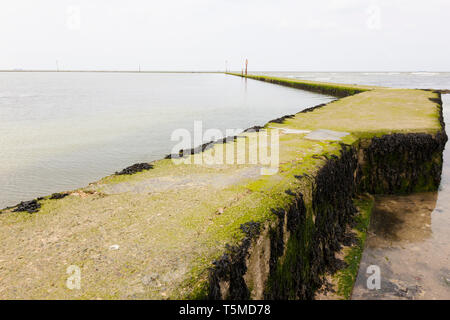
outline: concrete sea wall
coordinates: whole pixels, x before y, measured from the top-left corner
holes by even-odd
[[[356,146],[343,146],[340,157],[329,159],[313,179],[312,199],[311,203],[306,203],[302,194],[295,197],[288,210],[280,209],[275,211],[278,218],[276,223],[261,225],[257,224],[244,226],[247,236],[241,246],[232,248],[220,260],[216,261],[210,275],[210,285],[208,297],[212,299],[247,299],[251,298],[282,299],[313,299],[315,293],[323,284],[323,275],[328,272],[335,273],[342,265],[335,255],[341,248],[343,242],[350,236],[347,232],[354,222],[354,217],[358,211],[353,201],[357,194],[366,192],[384,194],[406,193],[416,191],[433,191],[438,189],[442,167],[442,152],[447,136],[443,133],[435,137],[428,135],[402,135],[384,136],[364,143],[369,143],[368,147]],[[401,162],[397,159],[408,159]]]
[[[346,267],[345,262],[336,258],[336,254],[356,236],[352,232],[358,211],[354,200],[365,193],[376,194],[405,194],[414,192],[435,191],[439,187],[443,163],[442,156],[447,137],[442,116],[442,102],[440,97],[431,101],[438,103],[440,129],[436,134],[420,133],[396,133],[359,139],[351,145],[341,144],[340,155],[328,158],[315,176],[298,176],[294,178],[311,180],[311,193],[309,197],[291,190],[285,190],[294,196],[287,208],[272,209],[277,217],[276,221],[271,223],[242,225],[247,235],[241,245],[232,247],[218,260],[214,262],[214,267],[210,269],[208,299],[314,299],[318,290],[326,284],[326,276]],[[343,97],[365,91],[346,88],[333,88],[296,84],[289,81],[256,76],[250,76],[254,79]]]
[[[447,140],[442,115],[440,92],[347,85],[250,75],[248,81],[258,80],[336,96],[338,100],[277,119],[219,143],[209,143],[154,162],[134,165],[82,188],[32,200],[11,208],[0,209],[0,233],[2,241],[0,283],[3,298],[96,299],[313,299],[323,292],[335,290],[338,298],[349,298],[363,248],[373,200],[371,194],[399,194],[437,190],[442,169],[442,152]],[[279,134],[279,158],[278,171],[271,175],[260,175],[260,167],[250,164],[196,165],[191,163],[175,164],[173,158],[201,156],[227,144],[236,144],[243,139],[251,143],[254,131],[275,132]],[[68,290],[66,284],[68,266],[78,266],[83,277],[81,290]]]

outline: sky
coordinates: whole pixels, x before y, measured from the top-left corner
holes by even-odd
[[[249,70],[258,71],[450,71],[450,1],[446,0],[273,0],[172,0],[168,1],[144,0],[2,0],[0,4],[0,69],[56,69],[56,65],[65,70],[138,70],[140,64],[141,70],[185,70],[211,71],[228,69],[240,71],[246,58],[249,60]]]

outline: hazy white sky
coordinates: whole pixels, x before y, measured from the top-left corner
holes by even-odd
[[[57,59],[62,69],[137,69],[139,64],[143,70],[224,70],[226,59],[230,69],[240,70],[244,59],[249,58],[249,70],[345,71],[382,71],[387,70],[450,71],[450,1],[446,0],[265,0],[173,0],[167,1],[142,0],[0,0],[0,69],[54,69]]]

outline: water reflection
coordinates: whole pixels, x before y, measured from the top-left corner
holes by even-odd
[[[332,101],[331,97],[257,81],[248,81],[222,74],[78,73],[0,73],[0,208],[40,196],[84,186],[91,182],[137,162],[147,162],[163,158],[178,141],[171,141],[171,135],[174,130],[182,128],[192,131],[194,121],[202,121],[204,130],[212,128],[224,131],[228,129],[244,129],[257,125],[263,125],[271,119],[294,113],[315,105]]]
[[[424,240],[431,238],[431,215],[436,206],[437,198],[437,192],[422,193],[405,196],[377,196],[371,220],[371,228],[367,240],[367,246],[370,248],[377,248],[398,247],[405,243]]]

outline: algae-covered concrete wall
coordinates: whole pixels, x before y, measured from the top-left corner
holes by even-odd
[[[332,83],[320,82],[303,80],[301,81],[290,79],[270,76],[258,75],[249,75],[245,76],[238,74],[232,73],[228,73],[231,75],[240,76],[251,79],[263,81],[284,86],[325,94],[338,97],[344,97],[367,91],[372,89],[376,87],[370,86],[365,86],[347,85]]]
[[[436,104],[439,121],[439,129],[433,133],[395,133],[358,139],[352,145],[340,144],[340,154],[327,159],[315,176],[294,176],[298,179],[307,179],[311,181],[311,189],[308,197],[290,190],[285,190],[294,196],[287,208],[272,209],[277,217],[275,222],[263,225],[259,224],[243,226],[246,230],[246,237],[241,246],[233,247],[217,261],[210,272],[208,297],[212,299],[314,299],[319,289],[328,287],[326,275],[335,275],[338,271],[349,267],[348,263],[335,257],[345,246],[358,245],[361,252],[364,246],[365,234],[356,234],[353,230],[362,215],[366,214],[364,224],[366,229],[370,213],[364,213],[361,205],[358,209],[356,198],[364,199],[364,193],[379,194],[406,193],[437,190],[440,183],[442,168],[442,155],[447,138],[442,117],[442,103],[439,92],[438,97],[429,99]],[[345,96],[366,91],[367,88],[361,89],[327,86],[314,85],[275,78],[256,76],[247,77],[270,82],[340,96]],[[361,253],[357,252],[356,267],[352,265],[353,274],[346,272],[347,279],[338,279],[336,285],[340,298],[348,298],[355,279]],[[371,200],[359,200],[370,207]]]
[[[211,269],[210,280],[209,299],[313,299],[317,291],[324,285],[326,274],[333,274],[346,267],[345,263],[335,257],[345,243],[358,240],[352,230],[356,222],[355,216],[359,213],[354,200],[366,192],[385,194],[390,194],[438,190],[442,168],[442,153],[446,139],[445,132],[434,137],[430,135],[412,134],[385,136],[351,146],[342,145],[342,150],[340,156],[328,160],[315,177],[295,177],[299,179],[309,178],[313,180],[311,201],[306,201],[302,194],[295,194],[288,209],[273,210],[278,218],[275,223],[263,225],[259,224],[244,226],[247,236],[240,246],[233,247],[219,260],[215,262],[215,267]]]

